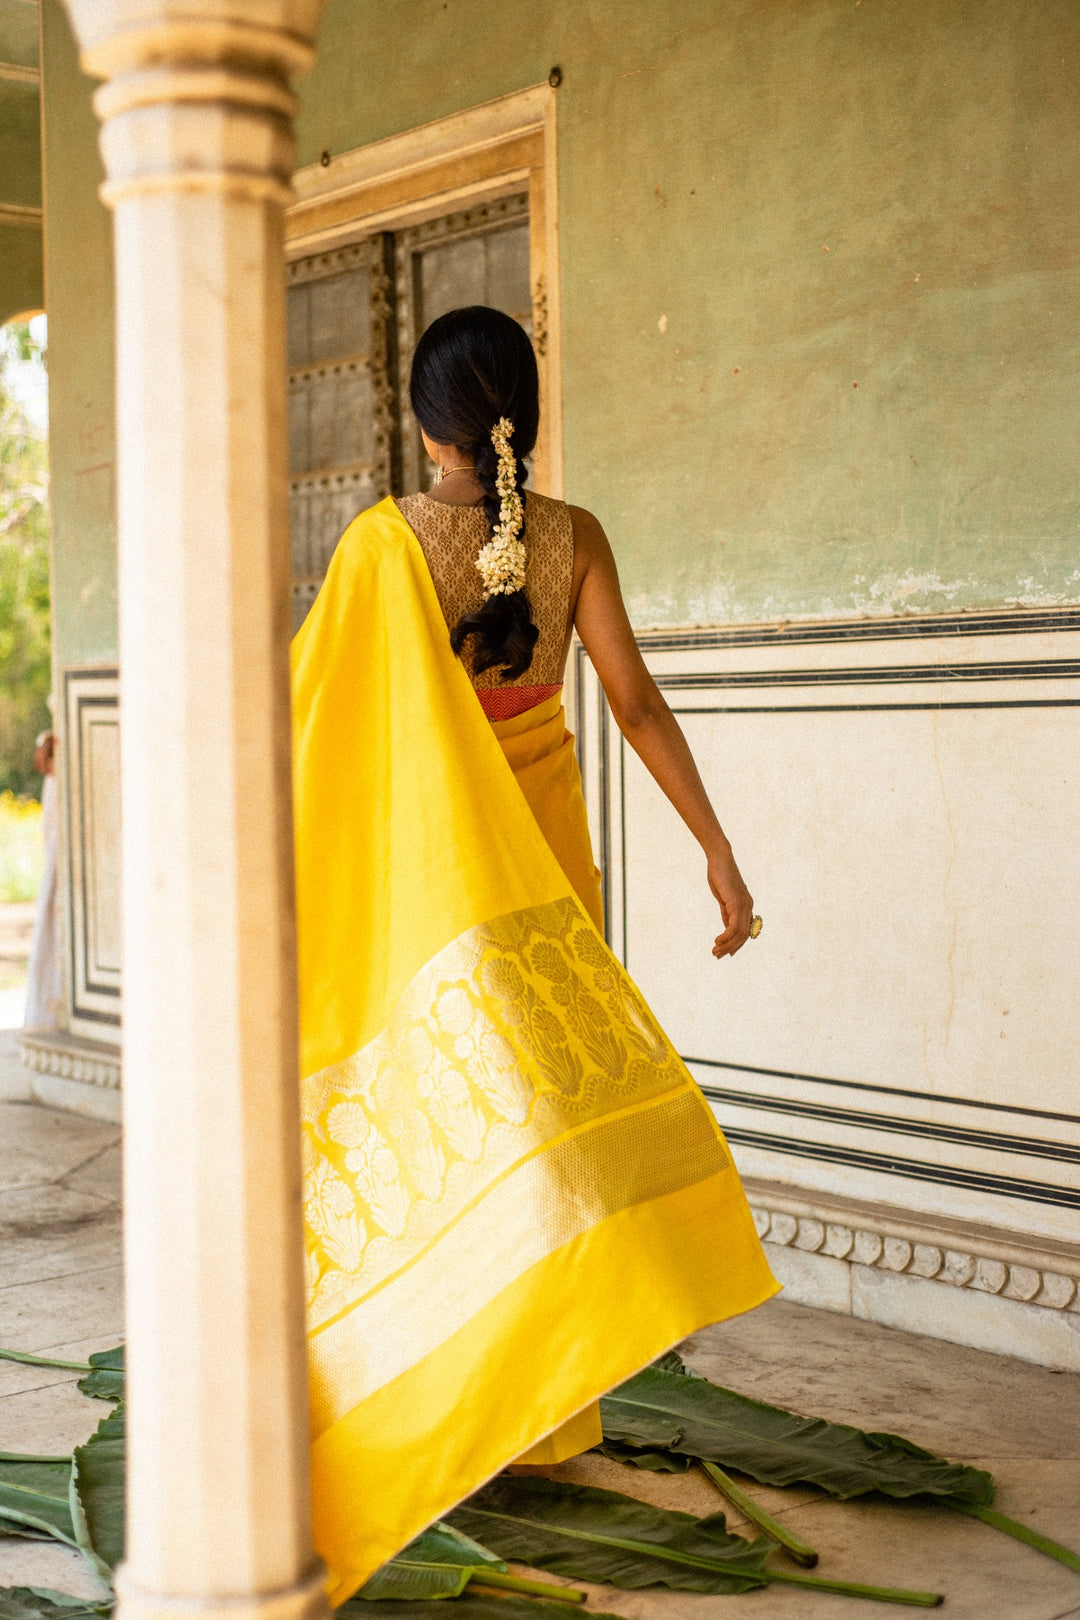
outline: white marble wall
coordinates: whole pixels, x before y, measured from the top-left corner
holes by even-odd
[[[610,938],[715,1105],[746,1175],[819,1197],[857,1199],[932,1220],[980,1225],[1035,1241],[1074,1245],[1080,1236],[1080,771],[1080,613],[1063,611],[644,635],[646,657],[686,732],[765,919],[764,934],[732,963],[715,964],[708,951],[716,920],[698,850],[610,720],[587,659],[578,652],[577,717],[591,815],[606,871]]]

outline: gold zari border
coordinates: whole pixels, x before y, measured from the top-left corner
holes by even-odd
[[[312,1340],[313,1433],[321,1433],[367,1397],[431,1353],[503,1289],[557,1249],[624,1208],[703,1182],[730,1162],[694,1088],[668,1098],[644,1103],[626,1114],[589,1126],[542,1151],[501,1180],[415,1264]]]
[[[355,1055],[303,1083],[306,1236],[316,1432],[428,1353],[496,1293],[555,1248],[627,1205],[692,1185],[729,1163],[710,1112],[646,1005],[575,899],[568,897],[472,927],[444,948],[409,984],[384,1031]]]

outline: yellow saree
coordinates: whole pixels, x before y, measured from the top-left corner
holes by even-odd
[[[352,522],[293,650],[294,756],[306,1237],[316,1543],[330,1570],[330,1599],[338,1604],[423,1527],[529,1448],[594,1438],[596,1397],[690,1332],[755,1306],[776,1291],[724,1141],[701,1094],[588,915],[590,871],[566,874],[552,846],[572,865],[580,793],[558,706],[490,726],[456,657],[418,541],[391,500]]]

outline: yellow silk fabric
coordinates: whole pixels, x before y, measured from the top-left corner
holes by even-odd
[[[294,644],[294,757],[305,1213],[316,1539],[338,1604],[425,1525],[530,1448],[595,1433],[590,1409],[599,1395],[692,1330],[755,1306],[776,1291],[724,1141],[701,1094],[598,931],[580,788],[560,711],[489,725],[450,644],[419,542],[389,500],[356,518],[340,542],[322,591]]]
[[[573,737],[566,729],[561,691],[523,714],[493,724],[493,730],[540,829],[582,905],[600,932],[604,931],[601,875],[595,866]],[[594,1403],[515,1460],[533,1466],[554,1464],[597,1446],[602,1439],[599,1405]]]
[[[566,729],[561,694],[556,694],[531,710],[507,720],[495,722],[492,728],[528,805],[548,845],[583,906],[600,931],[604,931],[600,875],[594,863],[584,801],[572,735]]]

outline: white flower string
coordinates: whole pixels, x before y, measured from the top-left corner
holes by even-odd
[[[476,566],[483,580],[486,599],[499,594],[512,594],[525,588],[526,548],[520,537],[524,519],[524,507],[516,482],[516,459],[509,442],[514,432],[514,423],[503,416],[491,430],[491,438],[498,458],[496,486],[500,501],[499,521],[490,539],[480,551],[476,561]]]

